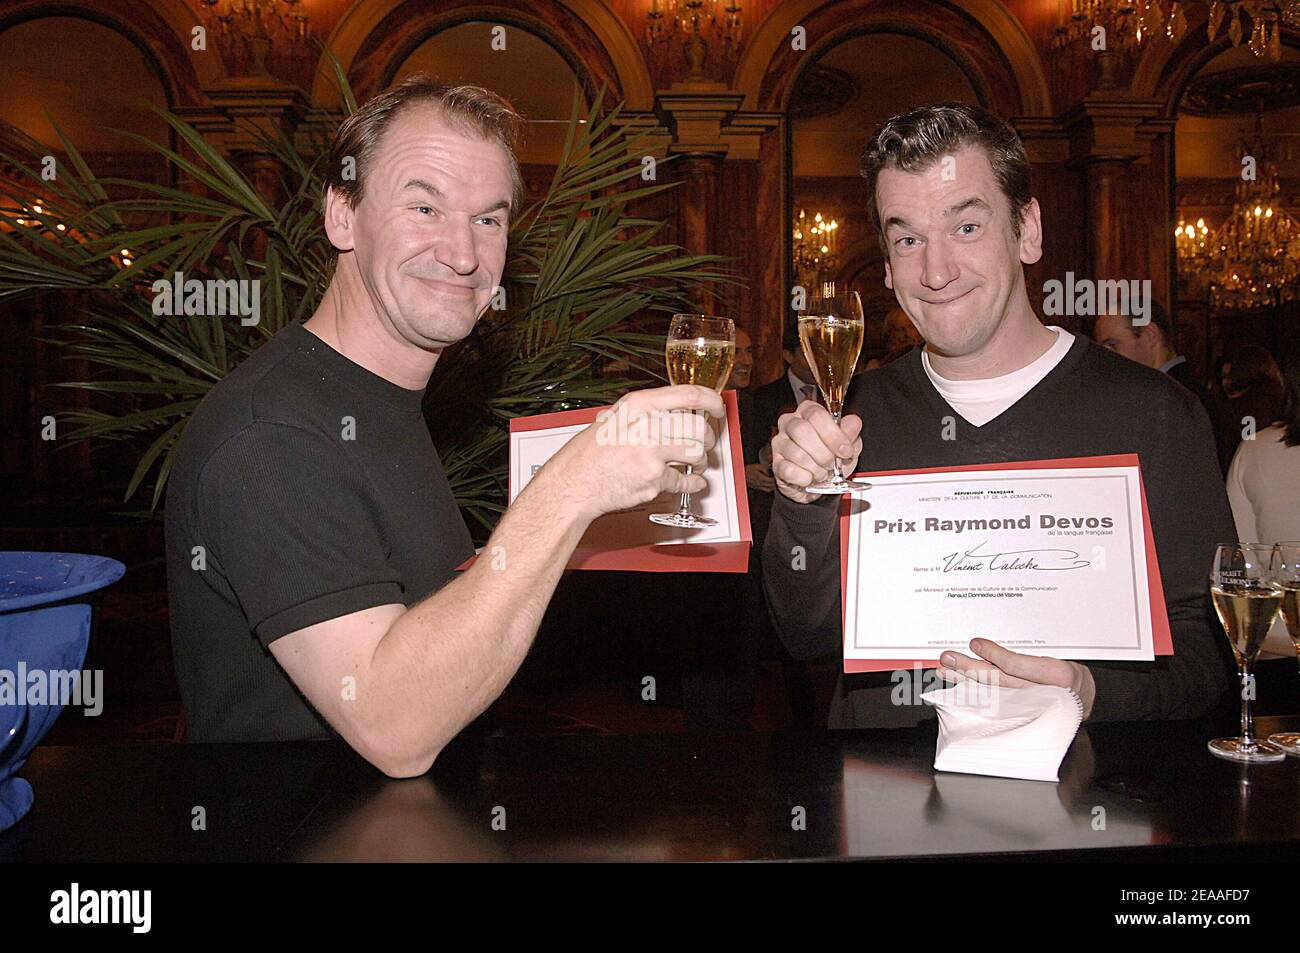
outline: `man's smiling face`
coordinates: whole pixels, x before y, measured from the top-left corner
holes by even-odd
[[[1037,200],[1030,200],[1020,238],[1016,237],[1009,200],[1001,191],[984,149],[967,145],[953,154],[950,162],[941,160],[916,173],[890,168],[881,169],[876,184],[876,202],[889,251],[885,281],[932,350],[951,358],[979,352],[1000,327],[1017,286],[1024,279],[1021,265],[1036,262],[1040,256]]]
[[[395,335],[426,350],[440,350],[466,337],[491,300],[504,268],[512,187],[511,166],[505,150],[495,140],[479,137],[448,121],[435,106],[414,106],[403,109],[387,128],[367,164],[361,200],[338,221],[329,222],[330,239],[341,251],[353,251],[362,282],[379,317]],[[332,193],[331,201],[343,201]]]

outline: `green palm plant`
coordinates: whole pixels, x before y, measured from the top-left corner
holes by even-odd
[[[236,365],[287,324],[312,315],[330,278],[333,257],[319,214],[326,143],[321,139],[300,146],[254,131],[284,168],[284,199],[273,204],[187,122],[157,109],[175,134],[176,149],[127,133],[178,169],[180,186],[96,176],[60,128],[55,127],[67,162],[51,180],[35,143],[26,155],[0,155],[16,176],[0,182],[0,219],[11,227],[0,231],[0,304],[35,295],[77,292],[82,319],[59,327],[58,345],[95,369],[89,378],[59,384],[114,397],[112,409],[87,408],[65,413],[71,440],[137,440],[141,452],[124,494],[128,500],[151,481],[150,513],[157,509],[183,428],[202,397]],[[631,386],[656,378],[663,337],[637,331],[635,317],[681,310],[720,283],[734,282],[715,255],[689,255],[677,246],[656,241],[663,224],[632,215],[628,205],[673,186],[667,183],[640,184],[642,137],[621,121],[621,106],[607,107],[601,92],[582,116],[582,100],[576,96],[563,152],[546,195],[513,222],[505,277],[506,309],[488,311],[470,336],[440,360],[426,395],[426,415],[458,503],[486,531],[505,505],[507,428],[510,417],[610,402]],[[152,283],[180,271],[188,278],[259,280],[261,321],[252,327],[219,318],[183,318],[154,314]],[[336,62],[335,74],[346,113],[357,104]],[[617,376],[606,371],[612,361],[627,368]]]

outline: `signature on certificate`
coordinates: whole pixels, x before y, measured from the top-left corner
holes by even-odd
[[[984,541],[962,552],[953,553],[943,557],[941,572],[984,570],[1025,570],[1056,571],[1078,569],[1091,565],[1090,561],[1081,557],[1077,550],[1050,548],[988,553],[982,551],[988,543]]]

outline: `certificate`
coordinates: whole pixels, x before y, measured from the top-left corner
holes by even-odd
[[[865,474],[873,489],[842,500],[841,547],[845,672],[882,671],[916,663],[934,665],[943,650],[967,651],[971,638],[987,638],[1019,653],[1077,660],[1149,661],[1173,651],[1137,455],[1108,456]]]
[[[662,526],[647,519],[650,513],[675,511],[680,502],[680,494],[664,494],[645,504],[602,516],[592,522],[567,566],[572,569],[589,569],[676,572],[693,571],[747,572],[751,535],[736,396],[734,390],[722,393],[727,418],[714,424],[717,439],[702,469],[695,470],[707,480],[704,492],[691,494],[692,511],[717,521],[715,526],[693,529]],[[595,421],[603,408],[587,408],[511,420],[510,433],[509,499],[512,503],[530,480],[573,436]]]

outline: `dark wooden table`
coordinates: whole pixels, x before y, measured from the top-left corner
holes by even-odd
[[[937,773],[932,769],[934,729],[810,734],[466,737],[450,746],[427,776],[403,781],[388,780],[340,743],[41,748],[24,771],[37,792],[34,810],[17,828],[0,835],[0,859],[38,861],[405,860],[689,860],[1017,858],[1034,859],[1292,859],[1300,856],[1300,760],[1248,768],[1215,759],[1204,748],[1212,728],[1202,724],[1093,725],[1078,737],[1064,764],[1060,784]],[[1300,727],[1300,718],[1259,719],[1262,732]]]

